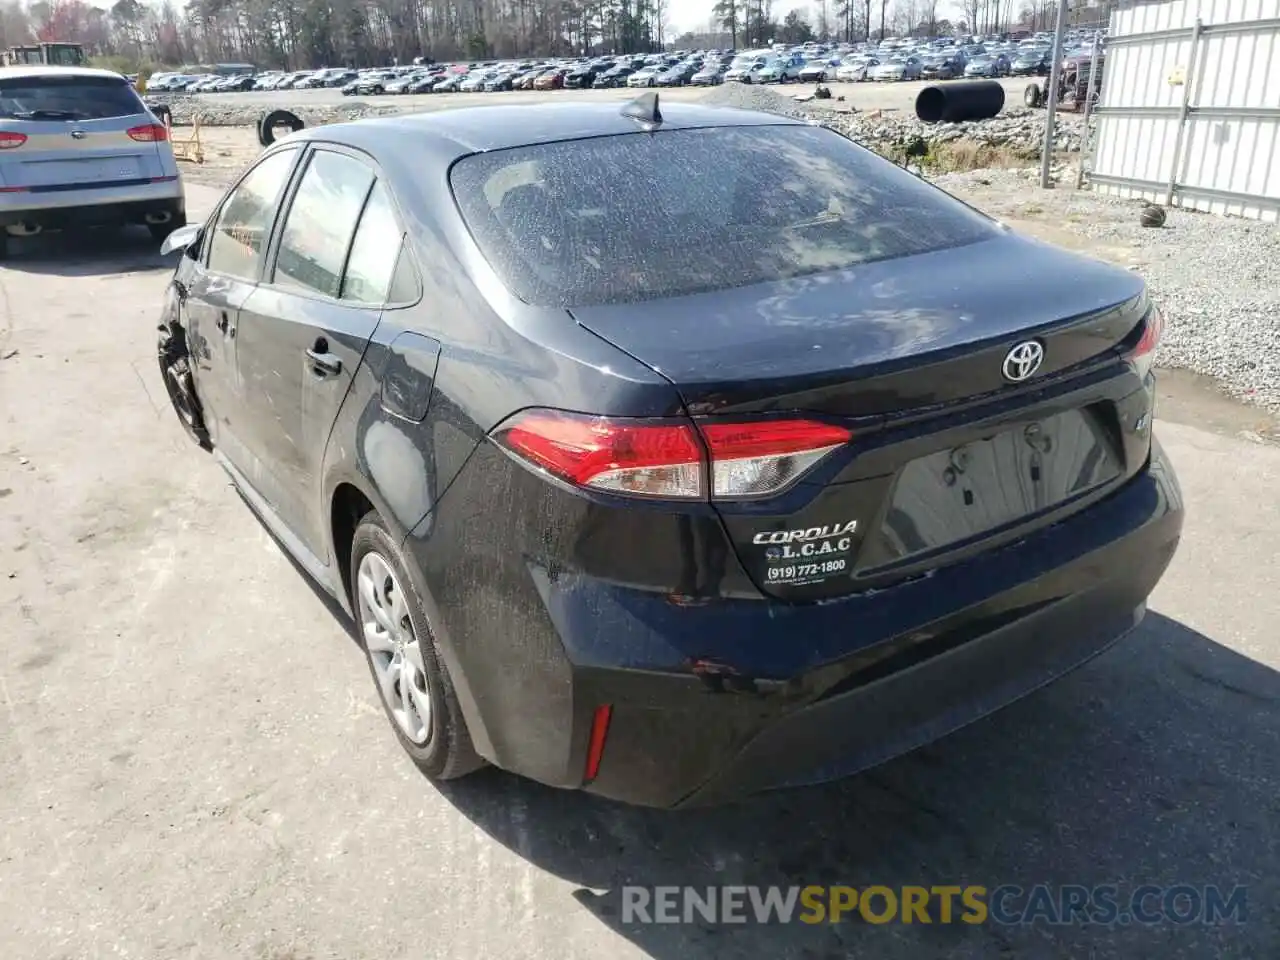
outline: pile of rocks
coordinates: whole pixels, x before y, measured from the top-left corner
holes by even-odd
[[[885,111],[857,112],[837,101],[817,99],[801,102],[761,85],[725,84],[714,89],[703,101],[710,104],[767,112],[819,122],[857,141],[879,149],[923,141],[930,145],[962,141],[1026,152],[1037,151],[1042,147],[1045,127],[1045,112],[1029,110],[1023,107],[1007,107],[994,119],[950,124],[925,124],[909,114]],[[1084,125],[1082,114],[1059,113],[1055,129],[1055,148],[1063,152],[1079,152],[1083,147]]]
[[[925,124],[915,118],[894,114],[854,113],[820,117],[823,122],[855,140],[890,145],[898,145],[913,142],[918,138],[930,144],[968,141],[987,146],[1007,148],[1022,152],[1039,151],[1043,144],[1045,129],[1045,112],[1016,108],[1006,110],[993,119],[949,124]],[[1055,150],[1062,152],[1078,152],[1083,148],[1084,126],[1081,116],[1066,113],[1059,114],[1054,133]]]

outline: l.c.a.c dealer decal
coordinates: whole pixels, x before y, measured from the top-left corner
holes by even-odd
[[[850,570],[850,554],[858,524],[856,519],[847,522],[807,528],[756,533],[752,543],[765,547],[766,581],[773,584],[798,584],[813,583]]]

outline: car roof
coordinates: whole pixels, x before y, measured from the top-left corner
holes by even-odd
[[[640,123],[621,114],[625,101],[609,103],[584,103],[484,106],[364,119],[345,123],[307,128],[290,137],[290,141],[315,139],[348,144],[375,155],[383,151],[391,140],[402,138],[406,144],[419,140],[453,143],[457,155],[568,140],[636,133],[643,131]],[[682,104],[660,104],[664,130],[727,126],[804,125],[804,121],[753,111]]]
[[[90,78],[103,78],[114,79],[125,82],[125,78],[117,72],[104,69],[50,65],[21,65],[0,67],[0,79],[16,79],[39,78],[50,76],[76,76]]]

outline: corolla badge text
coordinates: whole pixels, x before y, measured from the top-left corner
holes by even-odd
[[[817,557],[848,552],[852,545],[852,535],[857,531],[858,521],[852,520],[842,524],[830,524],[816,527],[756,533],[752,540],[754,544],[767,546],[766,556],[772,561]]]
[[[856,532],[858,521],[853,520],[843,524],[830,524],[818,527],[757,533],[753,538],[753,543],[759,545],[804,542],[843,536]]]

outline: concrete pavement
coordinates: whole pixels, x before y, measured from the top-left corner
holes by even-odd
[[[0,956],[7,958],[415,958],[725,958],[1260,957],[1277,955],[1280,787],[1280,577],[1280,448],[1250,440],[1202,387],[1174,379],[1157,432],[1179,469],[1189,510],[1184,542],[1142,628],[1118,648],[1046,691],[917,753],[854,780],[686,815],[634,810],[487,772],[440,791],[424,780],[395,744],[352,636],[247,511],[212,460],[188,443],[169,410],[154,362],[155,321],[168,270],[143,232],[124,241],[111,234],[58,249],[52,238],[32,243],[0,268],[0,798]],[[620,886],[634,884],[1110,883],[1249,885],[1250,914],[1244,926],[997,927],[844,924],[834,927],[626,926],[618,914]],[[191,186],[192,213],[209,208],[217,192]]]

